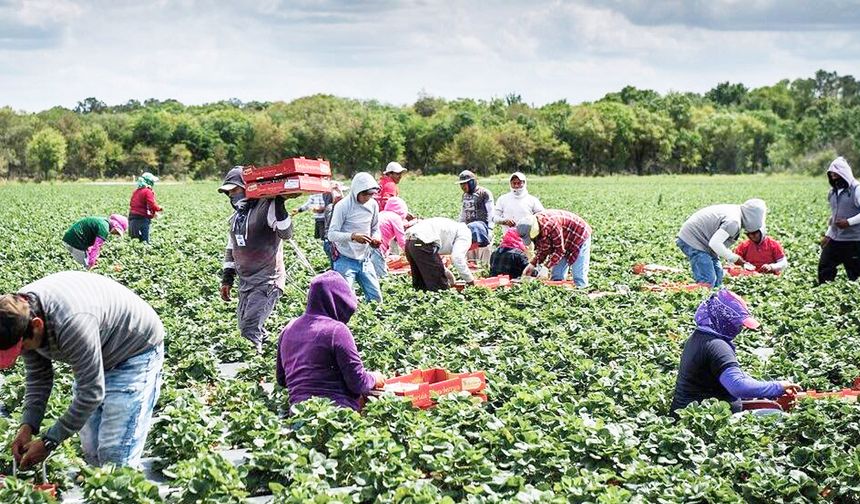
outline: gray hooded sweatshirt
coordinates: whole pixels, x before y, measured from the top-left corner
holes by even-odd
[[[366,234],[377,239],[381,238],[378,217],[378,205],[374,197],[362,206],[357,199],[359,193],[374,188],[378,190],[379,186],[373,176],[365,172],[359,172],[353,177],[349,195],[334,205],[333,211],[327,237],[336,247],[339,254],[356,260],[362,261],[368,257],[370,247],[366,244],[357,243],[351,239],[353,233]]]
[[[765,202],[760,199],[751,199],[740,205],[726,204],[714,205],[701,209],[688,218],[679,232],[678,237],[695,249],[731,260],[733,254],[728,248],[739,238],[741,229],[747,232],[761,231],[765,234],[766,228],[766,216],[767,210]],[[720,230],[722,239],[717,243],[712,243],[714,237]]]
[[[829,165],[828,173],[835,173],[848,183],[848,189],[831,189],[828,194],[828,199],[831,209],[831,216],[826,236],[835,241],[860,241],[860,188],[858,188],[858,182],[854,177],[851,167],[843,157],[838,157]],[[847,219],[850,227],[843,229],[838,228],[834,223],[839,219]]]

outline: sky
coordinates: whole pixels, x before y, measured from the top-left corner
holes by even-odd
[[[91,95],[113,106],[131,99],[175,99],[190,105],[235,98],[245,101],[284,101],[319,93],[398,104],[413,103],[421,93],[447,98],[490,99],[516,93],[527,103],[538,105],[564,99],[571,103],[594,100],[628,85],[661,91],[705,91],[724,81],[741,82],[750,87],[776,84],[780,79],[810,77],[820,68],[860,78],[860,0],[827,1],[773,0],[376,0],[358,1],[336,0],[158,0],[0,0],[0,105],[34,112],[58,105],[70,108]]]

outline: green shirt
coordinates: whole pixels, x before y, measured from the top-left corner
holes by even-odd
[[[109,223],[107,218],[99,217],[85,217],[74,223],[66,232],[63,237],[63,241],[72,247],[76,249],[85,251],[94,244],[96,237],[100,237],[104,240],[108,240],[109,230]]]

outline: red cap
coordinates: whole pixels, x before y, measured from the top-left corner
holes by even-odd
[[[10,368],[15,364],[16,360],[22,351],[23,339],[19,339],[17,343],[8,349],[0,350],[0,369],[6,369]]]

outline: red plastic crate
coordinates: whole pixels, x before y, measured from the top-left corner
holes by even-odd
[[[284,194],[303,193],[322,193],[331,191],[331,181],[328,179],[312,176],[299,175],[282,179],[250,183],[246,187],[246,197],[254,199],[273,197]]]
[[[244,168],[242,176],[246,184],[258,181],[285,178],[294,175],[306,175],[320,177],[331,177],[332,172],[328,161],[316,159],[308,159],[301,157],[286,159],[279,163],[274,165],[258,167],[253,165],[249,165]]]
[[[386,385],[402,384],[414,387],[394,390],[396,395],[410,398],[415,407],[426,409],[434,406],[433,395],[442,395],[465,390],[476,396],[483,396],[481,400],[486,401],[486,395],[481,393],[486,387],[486,380],[484,371],[461,373],[452,373],[442,368],[432,368],[424,370],[415,370],[407,374],[386,380]]]

